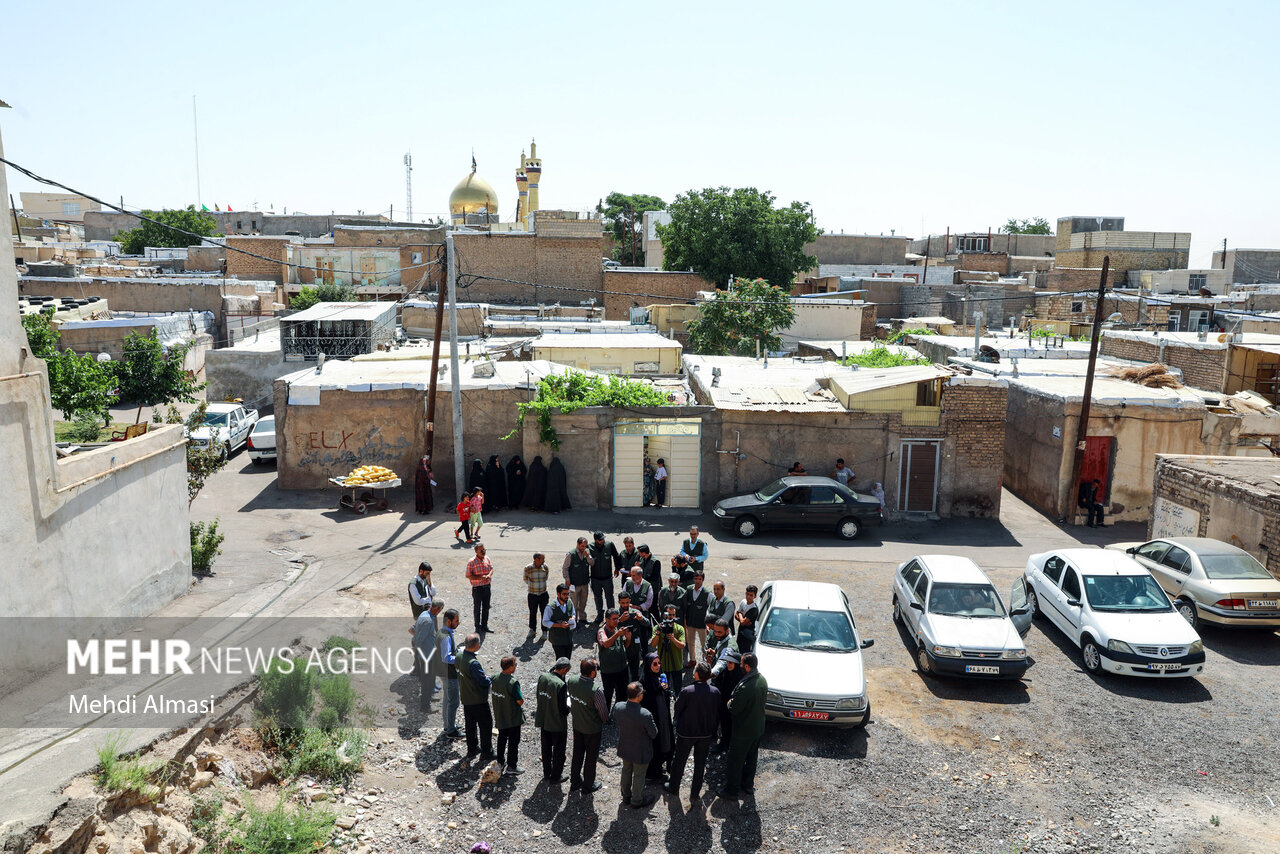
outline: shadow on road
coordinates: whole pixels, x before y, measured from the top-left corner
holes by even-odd
[[[1215,626],[1201,622],[1197,629],[1207,649],[1238,663],[1265,666],[1280,666],[1280,638],[1275,630],[1243,628],[1229,628]]]

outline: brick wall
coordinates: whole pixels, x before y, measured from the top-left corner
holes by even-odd
[[[1055,264],[1072,268],[1101,268],[1104,257],[1110,257],[1110,271],[1122,275],[1131,270],[1159,270],[1188,268],[1189,252],[1185,249],[1138,249],[1092,248],[1060,251],[1055,255]]]
[[[1038,294],[1035,299],[1035,317],[1044,319],[1092,324],[1096,308],[1096,298],[1086,292]],[[1104,299],[1104,320],[1117,312],[1121,314],[1125,323],[1135,324],[1140,322],[1154,326],[1167,327],[1170,306],[1146,304],[1144,313],[1146,318],[1140,319],[1139,303],[1135,300],[1122,300],[1111,297]],[[1079,310],[1072,310],[1078,306]]]
[[[1097,267],[1080,267],[1063,264],[1060,255],[1055,261],[1055,266],[1046,273],[1037,275],[1035,285],[1038,289],[1067,292],[1098,289],[1101,270],[1101,260]],[[1123,287],[1125,283],[1125,273],[1119,271],[1113,266],[1109,268],[1108,283],[1109,288]]]
[[[994,272],[1003,276],[1009,273],[1009,254],[1001,252],[969,253],[962,252],[959,256],[958,267],[960,271],[972,271]]]
[[[524,233],[502,234],[456,234],[454,241],[461,284],[460,300],[530,305],[546,302],[578,303],[591,299],[602,302],[603,278],[599,237],[545,237]],[[470,277],[479,275],[535,283],[538,287]]]
[[[860,328],[860,340],[870,340],[876,337],[877,311],[877,306],[873,303],[865,303],[862,308]]]
[[[221,315],[223,295],[255,296],[254,284],[230,280],[212,279],[192,281],[187,280],[135,278],[82,278],[62,280],[23,278],[19,280],[19,292],[24,296],[45,295],[61,298],[79,298],[86,295],[100,296],[106,300],[111,309],[118,311],[177,312],[191,310],[212,312],[217,317]],[[274,299],[274,294],[266,294],[266,299]]]
[[[288,239],[271,237],[227,237],[226,263],[227,275],[243,279],[267,280],[282,284],[290,279],[286,267]],[[240,249],[260,257],[255,257],[238,252],[233,249]]]
[[[604,270],[603,275],[605,318],[612,320],[627,320],[632,304],[645,305],[678,301],[693,301],[700,290],[714,290],[713,285],[696,273],[637,270]]]
[[[434,228],[422,227],[406,227],[402,228],[373,226],[366,227],[352,226],[340,226],[333,229],[334,246],[358,247],[387,246],[405,246],[411,244],[443,244],[445,239],[445,227]]]
[[[1228,373],[1228,347],[1195,347],[1166,340],[1163,352],[1163,364],[1182,370],[1185,385],[1199,389],[1221,393],[1225,392]],[[1100,353],[1105,356],[1142,362],[1154,363],[1161,360],[1161,351],[1158,340],[1153,335],[1151,341],[1139,340],[1109,334],[1104,330],[1100,342]]]
[[[1007,387],[1003,382],[963,380],[955,384],[944,386],[942,402],[944,431],[954,442],[954,471],[949,515],[998,519],[1004,462]]]

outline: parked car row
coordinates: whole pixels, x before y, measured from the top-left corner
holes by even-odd
[[[1195,629],[1201,620],[1227,626],[1280,627],[1280,582],[1246,551],[1205,538],[1166,538],[1143,544],[1122,544],[1104,549],[1074,548],[1033,554],[1004,601],[984,572],[969,557],[925,554],[902,563],[892,576],[892,618],[913,639],[917,667],[922,674],[982,678],[1021,678],[1029,666],[1024,639],[1035,616],[1048,620],[1077,647],[1086,672],[1159,678],[1196,676],[1203,672],[1206,661],[1203,642]],[[860,636],[846,595],[837,585],[782,579],[762,587],[756,650],[762,670],[768,673],[767,717],[845,727],[860,727],[870,719],[870,707],[861,652],[875,642]]]

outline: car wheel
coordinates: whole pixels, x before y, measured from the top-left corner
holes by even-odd
[[[855,517],[849,517],[840,521],[837,530],[840,537],[846,540],[852,540],[857,538],[861,531],[861,523]]]
[[[1184,618],[1193,629],[1197,629],[1198,625],[1198,616],[1195,604],[1190,600],[1185,598],[1181,598],[1175,602],[1175,608],[1180,615]]]
[[[903,618],[899,602],[896,596],[894,596],[892,604],[892,619],[895,624],[900,624],[903,622]]]
[[[219,459],[222,461],[229,459],[230,453],[230,447],[229,443],[223,443],[219,451]]]
[[[918,669],[923,675],[933,675],[931,665],[922,639],[917,639],[917,652],[916,656]]]
[[[250,459],[254,466],[261,466],[264,462],[263,458],[259,457],[255,457]]]
[[[871,719],[871,711],[872,711],[870,702],[868,701],[866,709],[866,713],[862,721],[854,725],[853,729],[861,729],[865,727],[867,723],[869,723]]]
[[[737,535],[743,538],[751,538],[759,531],[759,525],[756,519],[750,516],[742,516],[736,522],[734,528]]]
[[[1041,618],[1044,616],[1038,605],[1038,601],[1035,593],[1028,585],[1027,590],[1027,602],[1028,608],[1033,618]]]
[[[1101,657],[1100,650],[1095,641],[1089,636],[1085,636],[1081,644],[1081,651],[1083,663],[1086,670],[1092,674],[1098,674],[1101,670]]]

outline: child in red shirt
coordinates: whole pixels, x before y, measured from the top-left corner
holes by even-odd
[[[458,539],[460,531],[465,531],[466,535],[466,543],[472,543],[471,525],[470,521],[472,510],[471,499],[465,494],[455,507],[460,524],[460,526],[454,530],[454,537]]]

